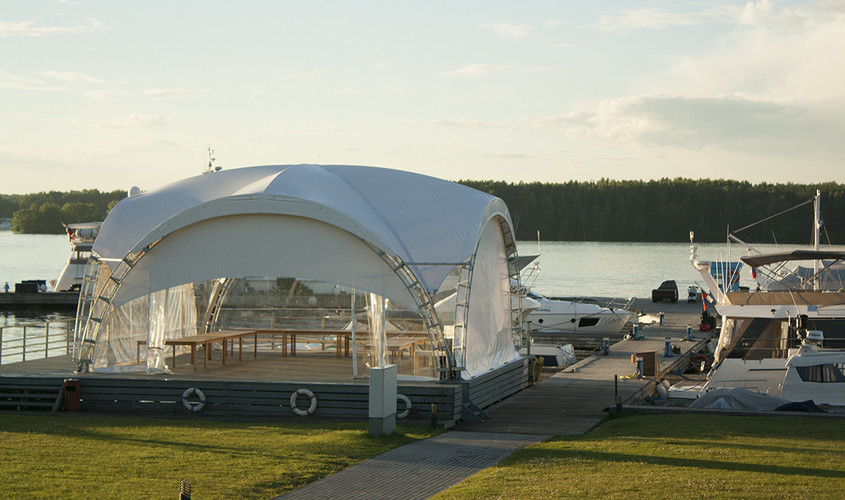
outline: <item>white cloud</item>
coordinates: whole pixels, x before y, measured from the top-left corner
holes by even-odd
[[[486,23],[477,26],[480,28],[491,30],[497,36],[511,40],[518,40],[527,37],[533,30],[528,26],[503,23]]]
[[[445,73],[448,75],[472,77],[481,76],[496,73],[527,72],[535,72],[554,71],[558,68],[536,67],[520,67],[505,65],[501,65],[485,63],[476,63]]]
[[[116,90],[98,90],[85,92],[85,95],[89,98],[97,100],[116,98],[147,97],[155,99],[190,94],[208,92],[210,89],[194,89],[173,88],[169,89],[150,89],[142,91]]]
[[[32,21],[10,22],[0,22],[0,37],[36,37],[52,35],[73,34],[82,34],[103,30],[103,25],[99,20],[92,18],[88,18],[85,23],[73,26],[38,26]]]
[[[122,119],[110,122],[104,124],[105,127],[113,128],[132,129],[141,129],[158,128],[163,127],[169,123],[169,119],[160,115],[150,115],[143,113],[134,113],[127,116]]]
[[[0,73],[0,88],[15,90],[40,91],[56,92],[69,90],[67,87],[52,85],[46,83],[40,78],[30,76],[7,74],[9,73]]]
[[[785,9],[779,13],[775,13],[775,8],[772,0],[760,0],[753,2],[748,2],[741,6],[728,6],[699,11],[687,12],[672,12],[653,8],[631,9],[612,14],[603,15],[592,27],[604,32],[623,34],[644,29],[658,30],[673,27],[695,26],[706,24],[728,24],[746,26],[756,26],[765,24],[784,25],[792,25],[801,21],[801,17],[795,10]]]
[[[493,73],[508,73],[514,69],[512,66],[483,63],[475,63],[453,71],[448,72],[445,74],[460,76],[482,76]]]
[[[631,147],[670,147],[694,150],[708,148],[765,155],[811,155],[830,158],[839,157],[845,153],[845,146],[835,138],[845,134],[845,127],[837,117],[809,109],[775,103],[731,97],[640,96],[604,100],[562,115],[525,121],[531,124],[544,127],[559,128],[570,138],[595,140]]]
[[[61,71],[43,71],[36,74],[65,82],[79,82],[86,83],[103,84],[108,82],[104,80],[77,72]]]
[[[439,119],[426,122],[433,125],[464,128],[485,129],[500,127],[504,125],[502,125],[474,120],[470,120],[465,118],[461,118],[457,120],[445,120]]]

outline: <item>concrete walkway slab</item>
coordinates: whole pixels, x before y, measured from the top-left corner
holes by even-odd
[[[486,468],[494,465],[515,451],[549,438],[551,435],[532,435],[453,431],[393,449],[277,498],[286,500],[303,499],[426,499]]]

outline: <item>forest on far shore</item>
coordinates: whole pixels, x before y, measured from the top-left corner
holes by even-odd
[[[537,183],[460,180],[459,183],[502,198],[510,211],[518,240],[536,240],[538,231],[543,241],[687,242],[690,231],[694,231],[698,242],[725,242],[728,227],[734,231],[811,200],[818,188],[822,196],[822,243],[845,244],[845,184],[774,184],[724,180],[696,180],[677,178],[646,181],[617,181],[604,179],[589,182]],[[61,192],[55,191],[21,195],[0,195],[0,218],[11,218],[13,231],[25,233],[64,233],[63,223],[102,221],[113,206],[128,194],[124,191],[103,192],[92,190]],[[812,202],[737,234],[744,240],[757,243],[811,243],[813,208]]]

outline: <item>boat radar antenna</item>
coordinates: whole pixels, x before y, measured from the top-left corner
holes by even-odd
[[[216,172],[221,170],[223,168],[220,166],[214,166],[213,164],[216,159],[214,155],[214,151],[210,145],[208,147],[208,164],[207,169],[204,174]]]

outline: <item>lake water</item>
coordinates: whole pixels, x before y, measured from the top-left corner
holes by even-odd
[[[703,284],[699,276],[689,263],[689,244],[679,243],[545,242],[527,242],[518,242],[519,255],[538,255],[539,271],[535,281],[527,283],[540,293],[553,296],[626,297],[649,297],[652,290],[665,280],[671,279],[677,282],[680,294],[684,297],[688,286],[696,283]],[[49,281],[55,279],[68,258],[70,247],[66,235],[32,235],[16,234],[9,231],[0,231],[0,286],[8,282],[13,291],[14,284],[24,279],[43,279]],[[701,259],[727,259],[725,244],[698,244]],[[758,245],[758,249],[765,252],[793,249],[795,246]],[[751,284],[750,271],[746,268],[742,277],[742,283]],[[734,260],[745,253],[737,253],[730,257]],[[740,248],[733,246],[734,252],[740,252]]]

